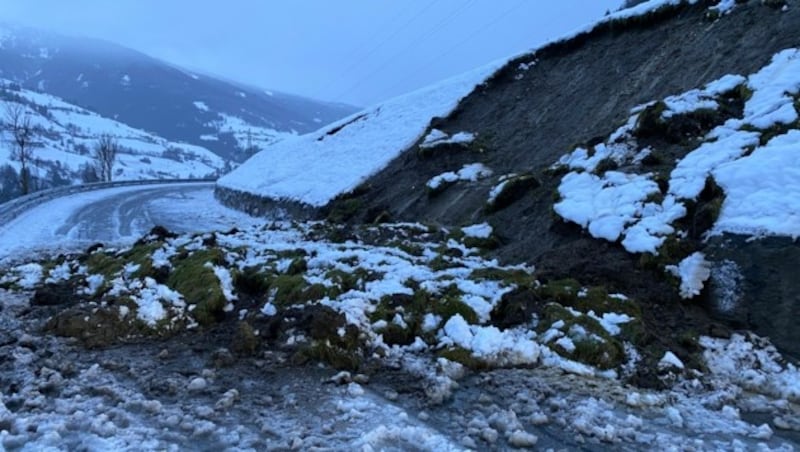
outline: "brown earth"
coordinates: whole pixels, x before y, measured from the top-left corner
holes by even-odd
[[[681,302],[673,285],[660,269],[652,270],[641,265],[639,257],[625,253],[621,246],[590,238],[584,231],[557,218],[552,209],[561,177],[546,169],[577,145],[600,142],[627,120],[631,107],[699,87],[726,74],[752,74],[768,63],[775,52],[800,45],[800,8],[793,4],[785,11],[750,0],[716,21],[706,17],[708,2],[682,6],[627,25],[605,26],[571,40],[547,46],[533,55],[517,58],[466,98],[449,117],[432,119],[431,126],[452,134],[463,130],[479,134],[477,141],[467,148],[423,153],[414,145],[351,195],[338,198],[327,211],[352,223],[390,220],[427,222],[449,227],[489,221],[502,243],[493,253],[504,262],[532,262],[543,280],[572,277],[587,285],[605,285],[610,292],[622,292],[643,303],[643,314],[654,337],[675,349],[687,334],[725,334],[726,329],[708,318],[707,311],[733,328],[748,328],[769,336],[785,351],[799,355],[800,332],[763,319],[775,316],[772,311],[748,305],[746,300],[761,298],[765,284],[748,282],[742,309],[758,311],[735,319],[699,307],[713,304],[707,290],[699,302]],[[497,184],[500,174],[531,172],[541,183],[503,209],[492,212],[484,211],[490,188]],[[431,177],[478,161],[493,169],[496,177],[477,183],[457,183],[436,196],[429,196],[425,184]],[[791,279],[772,278],[781,286],[767,295],[777,297],[800,290]],[[654,137],[652,142],[671,158],[681,158],[669,137]],[[796,296],[790,307],[781,312],[797,312]],[[519,64],[535,62],[527,71],[519,71]],[[748,271],[747,277],[760,277],[757,271]]]

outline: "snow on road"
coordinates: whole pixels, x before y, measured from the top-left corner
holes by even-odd
[[[196,183],[123,187],[77,194],[52,200],[33,208],[6,225],[0,225],[0,263],[16,259],[34,250],[65,250],[76,249],[98,241],[118,243],[132,243],[154,226],[159,224],[178,232],[196,232],[228,229],[253,225],[260,221],[243,213],[224,207],[213,198],[213,185]],[[135,206],[125,210],[118,207],[127,199],[135,199]]]

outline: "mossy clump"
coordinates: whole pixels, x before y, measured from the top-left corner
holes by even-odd
[[[227,303],[225,296],[222,291],[220,283],[212,268],[206,264],[217,265],[225,264],[224,256],[221,250],[215,248],[213,249],[199,250],[183,258],[177,258],[173,263],[173,270],[167,279],[167,286],[182,294],[187,304],[194,307],[191,311],[196,320],[202,325],[208,326],[225,317],[223,309]]]
[[[120,273],[125,266],[125,262],[120,258],[112,256],[111,254],[103,251],[96,251],[85,258],[83,263],[87,268],[87,272],[90,274],[98,274],[104,276],[107,280]]]
[[[556,352],[571,359],[602,369],[611,369],[620,366],[625,360],[625,353],[623,345],[616,337],[612,336],[602,327],[598,321],[587,315],[580,313],[573,313],[557,303],[549,303],[544,307],[540,324],[538,328],[539,332],[543,332],[550,328],[554,323],[561,321],[564,325],[561,330],[567,333],[575,346],[575,350],[569,351],[559,347],[554,348]]]
[[[405,241],[392,245],[404,252],[412,256],[420,257],[423,256],[425,250],[424,246],[406,241]]]
[[[477,324],[479,320],[476,312],[470,307],[463,302],[461,296],[452,294],[448,294],[440,298],[432,300],[431,312],[442,317],[445,322],[456,315],[460,315],[468,324]]]
[[[308,360],[318,361],[326,363],[335,369],[347,371],[357,371],[361,366],[363,359],[362,354],[357,350],[350,349],[333,344],[329,341],[314,341],[312,344],[300,350],[292,359],[297,363],[302,363]]]
[[[444,192],[450,187],[456,184],[457,180],[440,180],[437,184],[433,185],[429,184],[426,184],[426,192],[429,198],[434,198],[440,195]]]
[[[502,188],[485,207],[485,211],[488,213],[496,212],[506,208],[523,197],[527,193],[536,189],[541,186],[541,182],[536,177],[529,173],[511,177],[503,182]]]
[[[303,295],[304,291],[309,285],[302,275],[277,275],[269,280],[269,292],[274,298],[273,303],[279,307],[287,307],[291,305],[304,303],[306,299]]]
[[[352,290],[363,290],[366,283],[372,281],[379,279],[380,275],[373,271],[359,267],[349,272],[338,269],[333,269],[326,272],[325,277],[334,284],[330,289],[331,297],[335,298],[342,294],[346,293]]]
[[[415,340],[416,336],[411,328],[402,326],[394,322],[390,322],[385,325],[387,326],[377,331],[382,335],[384,343],[388,345],[398,345],[403,346],[412,344]]]
[[[431,314],[441,317],[444,323],[457,314],[471,324],[477,324],[479,320],[476,312],[462,301],[463,294],[454,283],[436,295],[416,286],[413,295],[397,294],[383,297],[375,306],[369,317],[372,323],[383,321],[387,323],[383,330],[384,340],[388,343],[410,344],[417,336],[429,343],[435,342],[431,332],[424,332],[422,326],[426,315]],[[399,326],[394,320],[397,315],[401,315],[406,327]]]
[[[230,349],[239,355],[248,356],[255,354],[258,348],[260,341],[258,336],[252,326],[247,321],[240,321],[237,326],[233,336]]]
[[[236,291],[240,293],[252,296],[261,296],[267,294],[269,287],[269,278],[268,273],[257,267],[251,266],[240,270],[232,271],[233,283]]]
[[[359,369],[365,355],[365,348],[357,328],[352,325],[348,325],[344,316],[328,307],[319,305],[316,305],[302,309],[290,309],[286,314],[286,319],[295,318],[287,326],[304,332],[312,341],[296,353],[295,358],[303,361],[311,359],[327,363],[336,369],[354,371]]]
[[[501,245],[500,239],[496,235],[492,234],[488,237],[480,237],[468,236],[464,237],[462,244],[469,248],[473,248],[486,251],[493,250],[497,248]]]
[[[636,318],[641,316],[640,306],[631,300],[610,296],[606,288],[601,286],[596,286],[585,288],[578,286],[575,280],[568,279],[549,283],[537,289],[539,296],[545,300],[553,300],[563,306],[573,308],[582,312],[593,312],[598,315],[609,313],[623,313]]]
[[[617,161],[610,157],[607,157],[598,162],[593,172],[598,175],[602,175],[609,171],[613,171],[618,169],[619,165]]]
[[[121,342],[132,337],[142,335],[157,335],[169,331],[156,325],[153,329],[137,319],[131,320],[121,318],[117,309],[112,307],[97,308],[90,306],[81,306],[61,311],[51,317],[45,325],[45,330],[62,337],[70,337],[80,340],[83,345],[89,348],[104,348]]]
[[[665,156],[657,151],[650,151],[646,156],[641,159],[641,165],[646,166],[659,166],[665,164],[666,160]]]
[[[596,367],[604,370],[616,368],[624,363],[625,359],[624,348],[620,342],[614,339],[607,339],[599,340],[595,338],[588,338],[584,339],[574,340],[575,350],[567,356],[576,360]]]
[[[438,352],[438,356],[460,364],[470,369],[478,371],[487,370],[491,367],[487,363],[474,356],[471,351],[457,346],[453,346],[441,350]]]
[[[330,210],[327,215],[327,219],[329,222],[337,224],[346,223],[355,217],[360,210],[364,207],[364,202],[361,198],[353,197],[334,201]]]
[[[501,281],[504,285],[509,286],[513,285],[519,287],[529,288],[536,286],[536,281],[532,274],[522,269],[511,269],[491,267],[484,267],[473,270],[467,279],[478,281],[484,280],[493,281]]]
[[[655,255],[650,253],[644,253],[639,256],[638,265],[642,268],[659,272],[662,272],[667,265],[672,265],[676,264],[696,251],[696,247],[692,240],[686,240],[674,234],[667,236]]]
[[[286,274],[291,276],[296,275],[304,274],[308,269],[308,265],[306,259],[302,257],[299,257],[292,260],[286,271]]]
[[[86,266],[89,274],[102,275],[105,279],[105,283],[98,291],[98,295],[102,295],[109,287],[110,281],[119,275],[127,265],[132,265],[139,267],[129,277],[141,279],[151,277],[160,283],[164,283],[168,269],[154,269],[152,258],[153,253],[163,246],[163,242],[153,241],[147,242],[139,240],[131,249],[118,253],[98,249],[82,258],[81,263]]]
[[[665,122],[662,116],[667,108],[666,104],[662,101],[658,101],[644,108],[639,115],[633,133],[637,138],[647,138],[660,135],[663,133]]]

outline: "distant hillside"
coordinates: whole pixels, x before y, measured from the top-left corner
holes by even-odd
[[[321,102],[276,92],[262,90],[183,70],[135,51],[104,41],[71,37],[10,25],[0,25],[0,77],[15,82],[27,89],[49,93],[105,116],[164,137],[172,141],[182,141],[206,147],[226,159],[241,161],[250,155],[246,148],[262,148],[287,136],[309,132],[356,111],[348,105]]]
[[[54,96],[23,89],[11,81],[0,79],[0,121],[6,122],[7,105],[23,106],[21,112],[29,119],[33,130],[31,141],[33,152],[30,172],[33,179],[33,190],[90,181],[94,178],[92,168],[96,162],[90,154],[102,135],[112,137],[120,147],[120,153],[113,169],[113,180],[166,179],[216,177],[227,168],[226,161],[206,148],[189,144],[173,142],[68,103]],[[0,203],[21,194],[18,182],[20,167],[17,161],[11,159],[12,142],[9,130],[4,126],[1,130],[2,144],[0,148]]]

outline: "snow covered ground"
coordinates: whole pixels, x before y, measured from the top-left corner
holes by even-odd
[[[284,140],[257,154],[237,169],[218,180],[218,186],[271,198],[295,201],[314,206],[325,205],[338,194],[352,190],[369,177],[379,171],[403,151],[415,143],[425,132],[432,116],[445,116],[456,107],[459,101],[503,65],[505,59],[403,96],[398,97],[344,119],[315,133]]]
[[[224,233],[187,235],[153,241],[151,261],[177,270],[191,256],[219,246],[229,274],[210,267],[230,307],[225,308],[230,323],[239,318],[265,329],[273,317],[291,325],[273,341],[264,341],[254,356],[240,357],[225,347],[232,343],[223,328],[202,329],[192,326],[167,340],[152,339],[97,351],[87,350],[74,341],[47,335],[38,327],[53,311],[30,306],[30,294],[43,281],[86,281],[89,295],[103,286],[103,276],[69,258],[59,265],[30,263],[10,269],[0,281],[13,290],[0,292],[1,349],[14,359],[0,362],[3,378],[0,384],[0,439],[5,449],[86,448],[92,450],[181,449],[203,441],[221,448],[252,450],[278,447],[377,450],[475,450],[512,447],[591,447],[646,448],[665,443],[678,449],[721,450],[739,449],[794,450],[800,429],[800,370],[784,361],[766,339],[736,334],[727,339],[700,337],[708,369],[692,369],[667,351],[658,368],[669,388],[655,391],[622,385],[617,373],[637,364],[638,354],[629,344],[626,361],[619,369],[604,370],[566,358],[573,346],[589,334],[555,321],[548,329],[536,328],[544,319],[502,330],[490,324],[488,312],[515,283],[490,276],[505,269],[449,238],[446,246],[467,251],[441,267],[444,251],[435,243],[417,242],[424,228],[418,225],[388,225],[371,229],[386,241],[403,240],[411,254],[396,248],[352,240],[342,243],[326,241],[319,224],[294,225],[277,223]],[[191,317],[190,299],[154,281],[138,285],[137,269],[125,267],[115,274],[107,294],[86,307],[163,325],[181,325],[175,319]],[[352,337],[351,326],[358,330],[371,361],[363,374],[338,373],[326,366],[292,364],[300,348],[314,345],[314,335],[291,319],[321,307],[333,309],[345,318],[332,337]],[[253,268],[307,281],[323,298],[292,302],[277,290],[251,298],[230,283],[230,274]],[[454,291],[456,284],[463,308],[417,314],[411,304],[374,316],[391,306],[381,304],[410,294],[413,285],[443,296]],[[633,320],[624,314],[588,314],[612,335],[620,334],[619,326]],[[462,348],[489,370],[474,372],[442,352]],[[391,331],[413,327],[421,334],[407,345],[388,343]],[[484,224],[467,229],[467,237],[482,237],[492,233]],[[341,275],[360,275],[359,279],[347,291]],[[112,298],[128,293],[135,304],[116,304]],[[530,268],[504,268],[520,279]],[[613,293],[609,298],[623,307],[627,297]],[[119,257],[125,249],[95,251]]]

